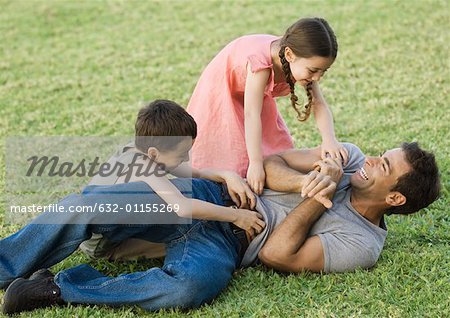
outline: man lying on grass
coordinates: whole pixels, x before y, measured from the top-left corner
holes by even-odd
[[[375,264],[380,254],[387,234],[383,218],[384,214],[409,214],[428,206],[438,197],[440,188],[438,169],[433,155],[420,149],[416,143],[404,143],[401,147],[387,151],[379,157],[367,157],[353,144],[344,144],[349,154],[349,161],[343,168],[340,162],[330,159],[320,160],[320,148],[290,151],[265,159],[267,186],[277,191],[267,190],[257,200],[257,211],[263,215],[266,225],[265,229],[250,242],[235,234],[229,223],[193,220],[192,224],[130,224],[126,225],[104,224],[69,224],[74,216],[63,213],[59,218],[67,218],[66,224],[39,224],[41,219],[46,217],[46,212],[15,234],[0,241],[0,286],[7,289],[3,302],[3,312],[8,314],[64,303],[120,305],[137,305],[147,310],[178,307],[191,308],[213,300],[228,284],[235,269],[240,266],[249,266],[260,260],[265,264],[281,271],[298,272],[306,270],[325,273],[351,271],[357,268],[369,268]],[[109,278],[86,264],[61,271],[55,276],[46,269],[69,256],[81,242],[89,238],[93,233],[98,233],[117,241],[134,237],[167,244],[167,253],[163,267]],[[107,202],[123,208],[131,204],[158,204],[163,202],[144,181],[110,186],[89,186],[79,195],[70,195],[58,203],[63,206],[76,205],[90,206]],[[225,206],[228,194],[221,185],[208,180],[196,179],[174,179],[173,184],[184,193],[192,184],[192,197]],[[137,198],[126,193],[140,193]]]

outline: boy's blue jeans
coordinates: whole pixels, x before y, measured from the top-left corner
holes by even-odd
[[[26,276],[39,269],[50,267],[64,259],[76,250],[81,242],[90,238],[92,232],[100,233],[116,241],[120,241],[130,237],[136,237],[155,242],[163,242],[167,244],[167,255],[162,268],[152,268],[144,272],[137,272],[116,277],[107,277],[88,265],[82,265],[59,272],[54,279],[60,288],[63,301],[75,303],[104,304],[112,306],[135,304],[147,310],[156,310],[163,308],[181,307],[183,308],[196,307],[215,298],[222,289],[226,287],[239,263],[238,251],[240,246],[238,241],[231,231],[229,223],[193,220],[192,224],[138,224],[134,225],[96,224],[29,224],[13,235],[0,241],[0,287],[4,288],[16,278]],[[180,189],[188,187],[188,183],[192,182],[192,197],[224,206],[224,193],[221,185],[205,180],[177,179],[172,182]],[[114,193],[109,201],[123,206],[127,204],[164,203],[144,182],[138,182],[111,186],[128,191],[148,192],[139,197],[140,202],[129,202],[130,196]],[[72,195],[61,200],[58,204],[95,204],[97,187],[91,186],[85,190],[89,195]]]

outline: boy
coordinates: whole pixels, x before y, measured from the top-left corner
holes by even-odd
[[[108,185],[137,181],[145,181],[168,203],[179,204],[184,202],[184,209],[179,210],[179,215],[193,218],[231,222],[249,232],[251,236],[259,233],[264,226],[264,222],[258,218],[259,214],[246,210],[232,210],[196,200],[186,199],[168,180],[164,175],[159,177],[152,173],[158,171],[164,174],[170,173],[175,176],[184,177],[204,178],[227,185],[229,193],[235,204],[241,208],[247,207],[247,201],[252,209],[255,205],[255,197],[245,182],[235,173],[226,171],[189,169],[185,163],[189,160],[189,152],[197,135],[197,127],[195,121],[180,105],[168,100],[156,100],[140,110],[138,114],[135,126],[135,143],[128,144],[123,147],[113,156],[108,161],[113,169],[119,164],[126,169],[106,177],[95,176],[89,184]],[[141,257],[152,258],[165,256],[164,244],[154,243],[139,239],[131,238],[115,245],[100,234],[94,234],[91,239],[82,243],[79,248],[93,258],[105,257],[111,260],[122,259],[135,259]],[[151,171],[148,176],[138,176],[140,172],[137,167],[150,167]],[[159,165],[152,168],[154,162]],[[187,210],[191,209],[192,216]]]

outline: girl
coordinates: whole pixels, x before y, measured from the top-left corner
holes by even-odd
[[[312,110],[322,138],[322,158],[329,156],[347,161],[347,150],[336,140],[332,115],[321,93],[318,82],[336,58],[338,45],[333,31],[327,22],[320,18],[305,18],[294,23],[281,38],[271,35],[250,35],[241,37],[231,42],[211,61],[202,74],[190,100],[187,110],[196,120],[198,127],[198,136],[192,150],[192,164],[194,168],[214,167],[234,171],[243,177],[247,176],[247,182],[255,193],[261,194],[264,184],[263,157],[293,148],[293,142],[286,125],[277,109],[274,97],[290,95],[291,104],[301,122],[307,120]],[[295,89],[296,82],[304,88],[308,97],[308,102],[303,109],[299,109]]]

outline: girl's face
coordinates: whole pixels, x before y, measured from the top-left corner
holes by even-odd
[[[292,75],[294,81],[299,83],[300,85],[305,86],[309,83],[313,81],[319,81],[324,74],[334,61],[334,58],[316,56],[308,58],[297,57],[288,46],[285,53],[286,60],[289,62]]]

